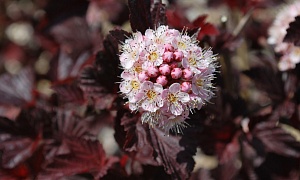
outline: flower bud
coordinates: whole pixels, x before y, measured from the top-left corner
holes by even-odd
[[[162,85],[163,86],[164,86],[168,83],[167,78],[166,76],[160,75],[161,76],[157,77],[156,82]]]
[[[181,91],[186,92],[190,91],[191,89],[191,83],[189,82],[183,82],[181,85]]]
[[[168,51],[173,52],[174,51],[174,47],[170,44],[166,44],[164,45],[165,51],[166,52]]]
[[[150,66],[147,70],[147,75],[150,77],[157,77],[159,73],[158,68],[153,66]]]
[[[182,75],[182,70],[179,68],[175,68],[173,69],[172,69],[171,73],[171,77],[174,79],[179,79]]]
[[[181,61],[183,57],[183,52],[181,51],[177,51],[175,52],[174,53],[174,57],[176,61],[181,62]]]
[[[177,62],[173,62],[169,64],[169,65],[171,69],[178,68],[178,63]]]
[[[170,74],[171,70],[170,66],[167,64],[163,64],[159,67],[159,71],[162,75],[166,75]]]
[[[139,81],[143,82],[149,80],[150,79],[146,72],[144,71],[140,73],[139,73],[138,77]]]
[[[173,52],[170,52],[168,51],[164,53],[163,56],[163,61],[167,63],[171,62],[173,59]]]
[[[192,79],[193,75],[192,71],[188,69],[183,69],[183,78],[187,80],[188,80]]]

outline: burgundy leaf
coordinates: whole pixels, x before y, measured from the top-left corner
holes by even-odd
[[[41,134],[36,134],[39,132],[34,132],[36,128],[31,126],[25,118],[24,121],[26,122],[18,122],[21,120],[12,121],[6,118],[0,117],[0,150],[2,151],[1,158],[2,156],[1,167],[10,169],[14,168],[21,163],[25,161],[32,156],[32,155],[38,148],[42,144]],[[29,131],[34,131],[32,132],[27,132]]]
[[[279,126],[273,121],[265,121],[267,122],[262,122],[257,124],[253,130],[252,132],[253,136],[259,140],[264,146],[264,150],[268,152],[272,152],[283,156],[300,158],[300,142],[296,141],[296,139],[283,129]],[[256,145],[260,145],[258,144],[253,144]]]
[[[187,18],[182,15],[183,13],[179,11],[172,11],[170,10],[166,12],[168,23],[171,27],[182,30],[186,30],[189,34],[190,35],[192,35],[198,32],[198,30],[200,30],[197,37],[197,40],[201,41],[202,40],[204,36],[216,36],[220,34],[219,30],[213,25],[210,23],[205,22],[207,15],[202,15],[197,18],[192,22],[190,22]]]
[[[259,67],[254,67],[249,70],[243,72],[245,74],[252,79],[257,87],[261,90],[267,93],[267,94],[273,101],[278,103],[278,102],[282,101],[285,97],[284,88],[283,83],[281,79],[280,74],[275,72],[272,68],[265,66],[257,66]]]
[[[187,149],[179,143],[181,138],[181,137],[172,135],[168,136],[161,130],[155,127],[149,128],[149,124],[142,124],[139,115],[133,115],[128,112],[122,117],[119,116],[121,125],[124,126],[124,130],[126,134],[126,138],[121,141],[124,143],[123,148],[128,152],[134,153],[133,159],[143,164],[158,165],[164,166],[166,173],[170,174],[173,179],[187,179],[193,169],[194,165],[194,161],[192,157],[194,152]]]
[[[119,43],[125,42],[125,41],[129,36],[130,38],[131,33],[128,33],[128,32],[121,29],[117,29],[113,30],[109,31],[109,32],[112,36],[113,37],[118,40]]]
[[[205,35],[212,36],[220,35],[219,34],[220,32],[219,31],[215,26],[210,23],[205,22],[205,20],[207,17],[207,15],[204,15],[200,16],[192,22],[192,24],[194,27],[198,27],[200,28],[200,32],[198,34],[197,38],[198,40],[202,40]]]
[[[52,88],[57,94],[60,102],[64,103],[68,103],[81,104],[85,102],[85,99],[84,99],[82,90],[78,87],[77,83],[72,79],[66,79],[66,80],[55,82],[52,86]]]
[[[153,27],[150,10],[151,5],[151,1],[149,0],[128,0],[128,5],[130,13],[130,17],[129,17],[132,30],[135,32],[135,31],[139,31],[142,33],[143,33],[149,28],[153,28]]]
[[[283,41],[286,42],[292,43],[296,46],[300,46],[300,29],[299,31],[300,25],[300,16],[296,16],[298,17],[295,17],[295,21],[294,21],[289,24],[289,29],[288,27],[287,32],[286,36],[285,36]]]
[[[109,91],[111,92],[116,91],[115,89],[116,85],[115,82],[118,82],[118,77],[121,73],[121,71],[118,67],[119,62],[118,51],[118,40],[111,35],[108,35],[104,41],[105,50],[99,52],[94,63],[94,66],[87,66],[83,71],[80,78],[81,88],[88,94],[101,93]],[[116,30],[115,33],[116,35]]]
[[[145,129],[145,125],[147,128],[147,125],[141,123],[139,117],[140,119],[139,115],[132,115],[132,114],[128,112],[126,113],[125,113],[121,119],[120,125],[124,126],[124,129],[126,133],[125,141],[124,142],[123,149],[129,152],[133,152],[134,154],[134,160],[138,161],[142,164],[149,165],[158,165],[156,161],[154,160],[153,155],[153,148],[149,142],[148,139],[148,135]]]
[[[150,137],[151,143],[157,155],[156,159],[159,163],[160,164],[164,166],[167,173],[171,175],[173,179],[185,179],[189,178],[191,172],[192,172],[195,163],[192,157],[194,153],[187,150],[182,146],[181,146],[179,142],[181,138],[182,137],[176,136],[166,136],[164,132],[161,130],[155,127],[151,128],[150,128],[148,132]]]
[[[89,134],[89,130],[87,121],[80,117],[76,116],[74,112],[70,110],[71,111],[59,111],[58,110],[56,119],[57,125],[58,130],[61,135],[62,138],[62,136],[73,137],[84,137],[88,135]]]
[[[32,95],[34,83],[34,76],[33,72],[31,68],[28,67],[23,69],[16,75],[5,74],[1,76],[0,77],[0,94],[1,98],[0,99],[0,103],[13,105],[17,106],[21,106],[33,100],[33,93]]]
[[[113,157],[107,158],[101,144],[97,141],[86,140],[82,139],[74,138],[67,139],[63,139],[66,143],[70,150],[70,153],[62,155],[59,155],[55,157],[53,162],[46,167],[44,171],[39,174],[38,179],[43,179],[51,177],[53,179],[57,179],[63,177],[70,176],[83,173],[91,173],[94,177],[96,179],[103,177],[107,172],[107,171],[117,159]]]
[[[154,26],[154,28],[156,28],[161,25],[166,25],[167,23],[166,11],[166,7],[164,3],[163,5],[160,0],[159,2],[155,3],[154,6],[154,7],[151,12],[152,20],[152,22]]]
[[[0,147],[1,152],[2,150],[2,158],[1,167],[6,168],[10,168],[8,169],[14,168],[19,164],[24,161],[31,157],[34,152],[35,152],[42,142],[41,137],[37,137],[37,139],[33,139],[24,137],[13,137],[6,140],[1,140]]]

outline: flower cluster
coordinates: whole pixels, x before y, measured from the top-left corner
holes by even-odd
[[[294,21],[296,16],[300,15],[300,2],[295,2],[295,3],[285,6],[278,14],[272,25],[269,30],[269,34],[268,43],[275,46],[275,52],[277,53],[281,53],[282,55],[278,64],[278,68],[282,71],[295,68],[295,65],[300,62],[300,48],[290,43],[283,42],[284,37],[285,37],[287,32],[285,31],[288,29],[289,25],[292,21]]]
[[[129,107],[132,111],[139,111],[143,113],[141,118],[143,122],[149,123],[151,126],[156,125],[160,126],[168,133],[170,129],[180,133],[185,125],[185,119],[187,119],[190,111],[196,108],[199,109],[213,96],[213,90],[212,79],[214,78],[215,66],[215,62],[216,58],[211,49],[204,50],[198,46],[198,41],[193,37],[191,37],[174,29],[169,29],[168,26],[160,26],[155,30],[147,29],[144,36],[139,32],[133,33],[133,36],[125,41],[121,48],[122,52],[120,56],[121,65],[124,70],[121,75],[122,81],[120,85],[120,92],[128,99]]]

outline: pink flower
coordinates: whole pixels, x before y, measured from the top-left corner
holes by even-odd
[[[299,51],[299,47],[295,47],[292,43],[283,42],[283,40],[286,35],[286,30],[289,26],[290,23],[295,20],[295,17],[300,15],[300,2],[296,1],[293,3],[285,6],[277,15],[272,25],[269,29],[269,34],[268,43],[274,46],[274,51],[281,54],[280,60],[278,64],[278,66],[279,70],[284,71],[295,68],[296,64],[300,62]]]
[[[163,106],[163,101],[161,95],[163,89],[162,85],[155,83],[154,84],[150,81],[146,81],[141,85],[141,89],[140,91],[137,95],[137,99],[141,104],[141,106],[145,111],[154,112]]]
[[[164,129],[167,135],[171,129],[177,133],[182,132],[182,128],[186,127],[185,119],[187,119],[190,111],[194,109],[199,109],[213,96],[213,86],[211,82],[214,77],[216,58],[211,49],[203,50],[196,39],[185,34],[181,34],[178,30],[168,28],[168,26],[160,26],[155,30],[147,29],[144,36],[139,32],[133,34],[133,37],[127,39],[122,46],[122,52],[120,56],[121,65],[124,70],[121,75],[122,81],[120,85],[120,92],[128,99],[129,107],[132,111],[138,111],[142,114],[141,119],[143,123],[147,123],[151,126],[159,126]]]
[[[188,94],[184,92],[181,92],[181,87],[179,83],[174,83],[168,88],[170,89],[165,89],[162,94],[163,99],[165,100],[167,108],[167,112],[169,111],[174,115],[176,116],[181,115],[186,107],[186,103],[188,103],[190,99]]]
[[[188,120],[189,113],[188,109],[185,109],[181,115],[177,116],[175,116],[171,114],[162,112],[161,115],[160,114],[162,120],[161,121],[159,125],[161,127],[164,129],[166,134],[170,134],[169,133],[170,130],[176,133],[182,133],[183,129],[187,127],[188,125],[185,121],[187,118]]]
[[[211,70],[209,69],[205,69],[207,70],[203,70],[200,74],[197,74],[193,77],[192,82],[192,92],[200,97],[204,100],[208,100],[211,96],[214,93],[210,90],[214,87],[213,86],[211,82],[213,78],[212,74],[211,76]]]

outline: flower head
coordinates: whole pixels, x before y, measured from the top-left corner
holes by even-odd
[[[148,29],[143,36],[140,32],[134,33],[132,37],[126,40],[122,47],[122,53],[120,56],[121,65],[124,70],[121,75],[122,81],[120,85],[120,92],[128,99],[129,107],[132,111],[139,110],[142,114],[141,118],[143,123],[148,123],[152,126],[157,125],[162,128],[168,133],[170,129],[178,133],[182,132],[182,128],[186,127],[185,120],[189,117],[189,112],[196,108],[199,109],[213,96],[213,90],[212,79],[214,78],[215,66],[215,62],[216,58],[211,49],[205,50],[198,46],[198,42],[195,37],[191,37],[174,29],[169,29],[168,26],[159,26],[156,30]]]
[[[276,53],[278,53],[282,54],[282,55],[278,64],[278,66],[279,70],[284,71],[286,70],[295,68],[295,65],[300,62],[300,55],[299,57],[300,48],[295,46],[291,43],[283,42],[284,38],[285,37],[287,32],[286,31],[292,21],[294,21],[295,17],[300,15],[300,2],[296,2],[294,3],[286,6],[279,12],[274,21],[272,25],[269,29],[269,34],[268,43],[272,45],[274,45],[274,49]]]

